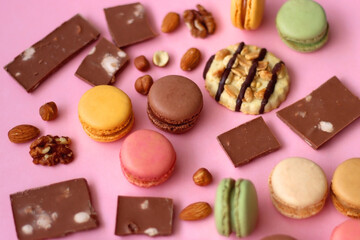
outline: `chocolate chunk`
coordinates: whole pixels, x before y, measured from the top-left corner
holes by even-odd
[[[155,37],[156,35],[151,28],[147,18],[144,6],[139,3],[135,3],[131,4],[123,5],[104,9],[105,14],[109,30],[113,40],[118,47],[123,47],[149,39]]]
[[[307,96],[291,105],[277,112],[277,116],[285,123],[307,143],[313,148],[317,149],[332,138],[335,135],[360,116],[360,99],[354,95],[334,76]]]
[[[99,37],[99,32],[82,17],[80,15],[76,15],[69,20],[65,22],[41,40],[20,54],[10,63],[4,67],[7,72],[29,92],[35,90],[41,82],[42,82],[62,65],[87,45],[95,40]]]
[[[39,239],[61,237],[69,233],[95,228],[98,226],[97,215],[91,204],[91,199],[86,179],[81,178],[66,181],[28,190],[10,195],[13,215],[18,239]]]
[[[258,117],[237,127],[230,130],[218,136],[217,138],[219,142],[233,163],[235,167],[237,167],[245,164],[260,156],[265,155],[276,150],[280,148],[280,144],[270,130],[264,121],[262,117]]]
[[[172,199],[167,198],[147,197],[140,197],[118,196],[118,203],[116,225],[115,234],[121,236],[135,234],[145,234],[149,236],[164,235],[170,235],[172,232],[173,206]]]
[[[75,74],[76,76],[92,85],[103,85],[112,84],[116,81],[115,76],[120,69],[128,62],[129,58],[126,53],[104,38],[99,40],[96,46],[91,49],[89,53],[82,62]]]

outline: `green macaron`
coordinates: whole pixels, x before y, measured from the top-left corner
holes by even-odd
[[[310,0],[289,0],[283,4],[277,14],[276,21],[276,26],[279,34],[283,42],[292,49],[302,52],[312,52],[322,47],[327,42],[329,27],[324,9],[317,2]]]
[[[242,179],[235,180],[230,178],[224,178],[219,184],[217,190],[215,204],[215,219],[217,231],[222,235],[229,236],[234,231],[237,237],[244,237],[252,233],[256,226],[258,215],[258,202],[255,188],[252,182],[248,180]]]

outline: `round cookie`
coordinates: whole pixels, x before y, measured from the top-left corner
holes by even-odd
[[[345,221],[333,229],[332,234],[330,240],[360,240],[360,220],[350,219]]]
[[[218,233],[228,237],[233,230],[235,232],[237,237],[244,237],[250,235],[254,230],[256,226],[258,217],[258,203],[256,189],[251,181],[244,179],[235,180],[230,178],[226,178],[221,180],[218,186],[216,194],[215,207],[214,214],[215,212],[215,222]]]
[[[94,87],[84,93],[79,102],[78,107],[78,115],[81,123],[87,135],[88,135],[93,139],[100,142],[111,142],[119,139],[128,133],[132,128],[134,121],[131,100],[123,91],[113,86],[105,85],[101,85]]]
[[[124,141],[121,147],[120,154],[120,158],[122,170],[125,176],[129,182],[135,185],[146,188],[161,184],[169,178],[174,170],[176,159],[176,153],[170,141],[164,136],[156,131],[148,130],[138,130],[129,135]]]
[[[232,24],[236,27],[247,30],[252,30],[256,29],[260,26],[262,19],[265,6],[265,0],[254,0],[250,1],[242,0],[232,0],[231,3],[230,13]]]
[[[194,82],[187,78],[176,75],[170,75],[161,78],[154,83],[150,89],[148,96],[148,105],[147,112],[149,118],[154,125],[160,129],[172,133],[182,133],[188,131],[194,126],[198,119],[203,106],[203,99],[202,94],[198,86]]]
[[[276,22],[276,26],[279,34],[283,42],[292,49],[302,52],[312,52],[322,47],[328,41],[328,32],[329,28],[325,12],[321,5],[314,1],[310,0],[290,0],[285,2],[277,13]]]
[[[324,206],[328,192],[328,186],[326,177],[322,169],[315,163],[304,158],[294,157],[285,159],[278,163],[274,168],[269,178],[269,187],[273,204],[279,212],[288,217],[300,219],[309,217],[318,213]]]
[[[262,240],[296,240],[296,239],[290,236],[281,234],[277,234],[269,236],[268,236],[261,239]]]
[[[360,218],[360,158],[352,158],[345,161],[338,166],[335,171],[332,179],[331,186],[331,195],[333,203],[337,210],[343,214],[350,217],[356,218]]]
[[[283,62],[265,49],[261,49],[255,46],[250,45],[246,45],[242,42],[220,50],[208,60],[204,70],[203,76],[205,80],[205,87],[211,96],[222,105],[233,111],[240,111],[247,114],[260,114],[271,111],[279,106],[286,98],[289,89],[290,81],[286,66]]]

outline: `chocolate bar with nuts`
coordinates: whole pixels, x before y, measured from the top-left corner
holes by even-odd
[[[76,76],[94,86],[100,85],[104,85],[113,84],[116,80],[115,76],[125,65],[128,62],[129,58],[126,53],[104,38],[99,40],[96,46],[91,49],[89,53],[82,62],[75,74]]]
[[[43,81],[83,48],[98,38],[100,34],[95,28],[80,15],[76,15],[69,20],[65,22],[41,40],[33,45],[17,56],[14,60],[4,67],[7,72],[20,84],[24,87],[27,92],[33,92]]]
[[[45,239],[65,236],[67,234],[80,231],[92,229],[98,226],[97,214],[93,208],[87,182],[84,178],[79,178],[49,185],[38,188],[31,189],[16,193],[10,195],[12,210],[18,239],[23,240]]]
[[[135,234],[145,234],[149,236],[166,235],[170,235],[172,231],[173,207],[173,203],[172,199],[155,197],[140,197],[118,196],[118,204],[117,213],[115,234],[121,236]]]
[[[108,27],[113,40],[119,48],[123,47],[146,40],[154,37],[157,35],[152,29],[148,21],[146,14],[145,9],[143,5],[139,3],[135,3],[131,4],[123,5],[104,9],[105,14]]]
[[[248,163],[256,158],[270,153],[280,148],[280,145],[276,138],[272,133],[269,128],[264,121],[262,117],[258,117],[226,132],[221,134],[217,138],[219,142],[233,163],[235,167],[237,167]]]
[[[286,124],[308,144],[313,148],[317,149],[327,142],[343,129],[358,118],[360,117],[360,102],[359,98],[351,93],[341,82],[338,78],[334,76],[304,98],[285,108],[277,112],[277,116]]]

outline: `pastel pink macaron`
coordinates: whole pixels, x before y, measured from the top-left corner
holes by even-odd
[[[350,219],[345,221],[336,227],[334,229],[331,236],[331,240],[360,240],[360,220],[356,219]]]
[[[120,158],[122,170],[125,176],[129,182],[135,185],[146,188],[161,184],[169,178],[174,170],[176,159],[176,154],[172,144],[164,135],[152,130],[139,130],[134,132],[125,139],[120,150]]]

